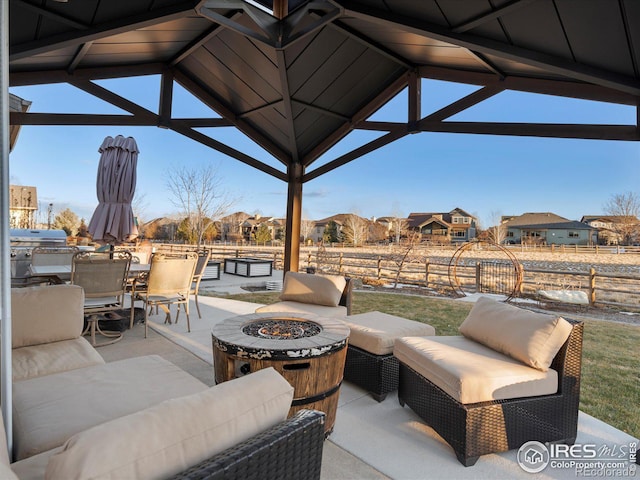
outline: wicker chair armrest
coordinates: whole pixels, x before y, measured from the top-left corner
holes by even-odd
[[[347,308],[347,315],[351,315],[352,299],[353,283],[353,279],[349,277],[345,277],[346,285],[341,296],[339,303],[339,305],[343,306]]]
[[[324,431],[325,413],[313,410],[300,410],[296,415],[259,434],[216,455],[176,475],[172,479],[240,479],[244,480],[257,479],[264,480],[273,479],[283,480],[320,479],[323,444],[325,437]]]

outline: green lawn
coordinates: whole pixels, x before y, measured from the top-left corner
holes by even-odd
[[[597,418],[637,438],[640,434],[640,326],[622,324],[585,318],[581,396],[580,410]],[[353,296],[352,314],[375,310],[431,324],[435,328],[438,335],[458,335],[457,328],[466,316],[472,305],[467,303],[444,299],[388,293],[355,292]],[[228,298],[257,303],[269,304],[278,300],[278,292],[263,292],[229,296]]]

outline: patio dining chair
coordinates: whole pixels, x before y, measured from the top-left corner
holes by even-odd
[[[165,313],[165,323],[171,323],[169,306],[173,304],[184,305],[187,321],[187,328],[190,333],[189,302],[189,297],[191,293],[192,282],[198,258],[197,252],[190,252],[185,254],[175,255],[160,253],[154,253],[151,259],[149,272],[144,282],[134,282],[131,292],[132,298],[132,305],[130,321],[130,327],[133,328],[134,316],[133,302],[142,301],[144,305],[145,317],[145,338],[147,337],[149,308],[160,307]]]
[[[116,321],[121,321],[122,317],[116,312],[124,310],[128,274],[131,261],[131,253],[124,251],[111,252],[77,252],[72,259],[71,284],[82,286],[85,295],[84,312],[87,325],[82,335],[90,334],[92,345],[96,347],[112,344],[122,339],[123,335],[121,330],[103,330],[99,322]],[[96,340],[96,333],[111,340],[99,343]]]
[[[60,246],[54,247],[41,246],[33,248],[31,255],[31,265],[36,266],[58,266],[62,265],[71,266],[74,254],[80,251],[76,246]],[[63,283],[70,280],[70,274],[59,274],[53,278],[49,278],[53,276],[41,275],[31,276],[48,279],[53,283]]]
[[[197,252],[198,256],[197,262],[192,281],[191,289],[190,294],[194,296],[195,303],[198,315],[198,318],[202,319],[201,313],[199,308],[198,297],[199,287],[206,267],[211,255],[211,251],[207,249],[204,249]],[[180,312],[179,304],[178,309],[176,315],[176,323]]]

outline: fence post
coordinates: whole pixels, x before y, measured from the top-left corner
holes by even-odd
[[[311,259],[312,255],[310,251],[307,256],[307,266],[310,267],[311,265]]]
[[[378,256],[377,265],[377,279],[380,280],[381,278],[381,256]]]
[[[428,257],[425,262],[425,287],[428,288],[429,288],[429,267],[430,265]]]
[[[480,279],[481,275],[481,264],[480,262],[476,262],[475,276],[476,292],[481,292],[481,283]]]
[[[339,257],[339,266],[338,270],[339,274],[342,274],[343,272],[343,252],[340,252]]]
[[[594,267],[590,267],[589,274],[589,302],[590,306],[594,306],[596,299],[596,292],[595,294],[596,286],[596,271]]]

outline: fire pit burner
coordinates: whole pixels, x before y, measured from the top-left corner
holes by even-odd
[[[322,327],[318,324],[313,322],[284,319],[269,319],[260,321],[253,322],[247,325],[242,328],[243,333],[254,337],[281,340],[288,340],[316,336],[322,331]]]

